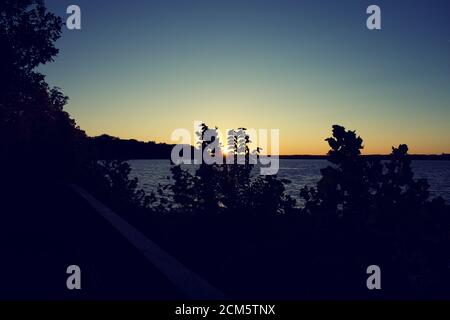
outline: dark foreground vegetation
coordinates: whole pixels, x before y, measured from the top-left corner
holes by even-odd
[[[232,296],[244,298],[433,298],[450,297],[449,247],[450,210],[441,198],[430,199],[426,179],[414,179],[406,144],[393,149],[389,161],[363,158],[360,154],[363,140],[353,132],[334,125],[332,137],[328,138],[330,167],[322,169],[322,177],[316,187],[305,187],[298,191],[305,202],[302,207],[295,206],[295,201],[284,193],[284,181],[272,176],[250,177],[251,165],[201,165],[194,174],[175,166],[171,169],[174,184],[161,187],[159,191],[148,198],[148,210],[135,211],[126,210],[128,218],[150,236],[156,239],[195,269],[206,275]],[[368,291],[366,285],[366,268],[374,263],[383,270],[383,290],[379,292]]]
[[[94,141],[83,132],[63,109],[68,100],[59,89],[49,87],[44,78],[36,69],[39,65],[51,62],[58,52],[53,43],[61,36],[62,20],[48,12],[40,0],[5,0],[0,3],[0,42],[2,56],[0,62],[0,192],[3,204],[15,204],[4,195],[16,194],[26,202],[37,188],[75,183],[83,186],[182,261],[232,297],[251,298],[450,298],[450,209],[441,198],[430,199],[427,181],[414,179],[406,144],[393,149],[388,162],[360,156],[363,142],[355,133],[334,125],[332,135],[327,141],[331,149],[327,156],[331,165],[322,170],[322,177],[315,188],[306,187],[298,191],[304,201],[303,207],[296,206],[294,200],[285,194],[283,181],[274,176],[251,176],[252,165],[247,161],[245,165],[201,165],[194,174],[174,165],[172,169],[174,184],[162,187],[154,194],[146,194],[138,188],[137,179],[129,179],[130,167],[124,160],[113,159],[116,151],[103,143],[111,138],[101,137]],[[366,285],[366,267],[375,264],[382,269],[382,291],[368,291]],[[21,214],[5,206],[1,218],[4,225],[13,220],[8,214]],[[155,147],[162,155],[168,152],[167,147],[149,143],[140,153]],[[65,228],[56,219],[49,229]],[[202,140],[198,147],[205,148],[207,141]],[[251,152],[245,147],[245,157]],[[47,214],[39,211],[35,215]]]

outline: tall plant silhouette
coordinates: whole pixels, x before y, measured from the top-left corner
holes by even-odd
[[[251,160],[253,156],[258,157],[255,153],[251,153],[249,146],[251,142],[249,135],[245,133],[245,128],[240,128],[236,130],[229,130],[227,139],[229,148],[227,155],[223,154],[217,155],[223,159],[221,164],[208,164],[203,161],[193,173],[178,166],[171,167],[174,184],[167,187],[172,191],[175,208],[180,208],[185,212],[209,214],[224,213],[242,215],[271,215],[279,213],[285,213],[293,209],[295,201],[285,194],[284,182],[273,176],[264,177],[251,175],[254,165]],[[199,153],[210,153],[213,157],[215,153],[210,144],[215,141],[219,146],[217,128],[211,129],[204,123],[197,134],[199,138]],[[212,139],[206,139],[207,130],[213,130],[208,135]],[[231,164],[227,162],[226,157],[232,158]]]

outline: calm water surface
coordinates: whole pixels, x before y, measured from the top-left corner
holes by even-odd
[[[325,167],[330,163],[326,160],[292,159],[281,159],[280,164],[279,177],[288,179],[292,182],[286,185],[286,190],[288,194],[299,200],[299,191],[304,185],[314,186],[320,178],[320,169]],[[426,178],[430,185],[430,190],[433,196],[441,196],[448,202],[450,202],[450,161],[433,161],[421,160],[419,161],[413,161],[412,165],[416,178]],[[131,160],[129,162],[132,169],[132,176],[139,178],[140,187],[149,193],[156,190],[159,184],[167,184],[171,183],[170,172],[170,160]],[[185,166],[191,170],[194,170],[195,166]]]

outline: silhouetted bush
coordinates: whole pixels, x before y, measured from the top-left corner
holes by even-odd
[[[280,214],[286,213],[294,210],[295,200],[286,195],[284,184],[288,180],[281,180],[274,176],[251,176],[254,165],[250,162],[249,137],[243,129],[238,129],[243,131],[238,134],[229,135],[236,137],[240,135],[244,137],[242,142],[235,140],[231,151],[234,157],[234,164],[225,164],[225,155],[221,155],[224,160],[222,164],[207,164],[202,162],[193,173],[176,165],[171,168],[172,176],[174,183],[163,187],[159,190],[159,199],[168,191],[173,195],[163,202],[169,206],[168,211],[175,211],[196,214],[227,214],[256,216]],[[214,139],[218,139],[216,130],[212,140],[205,141],[205,132],[210,128],[203,124],[201,131],[197,133],[199,137],[199,147],[202,154]],[[240,152],[244,159],[244,164],[237,164],[237,159]]]
[[[338,247],[341,254],[347,258],[346,268],[350,265],[374,260],[392,270],[402,269],[397,273],[398,277],[391,282],[399,285],[395,289],[407,291],[406,287],[417,293],[426,289],[428,293],[437,293],[442,283],[448,283],[448,264],[450,260],[450,211],[441,198],[430,200],[427,181],[423,179],[414,180],[406,145],[401,145],[397,148],[393,148],[390,160],[385,162],[374,159],[366,159],[360,156],[363,140],[352,131],[346,131],[343,127],[335,125],[333,129],[333,137],[326,139],[331,147],[328,156],[332,165],[321,170],[322,177],[315,188],[304,187],[301,191],[301,197],[306,201],[302,213],[312,215],[316,221],[317,235],[324,242],[331,242],[335,243],[325,250]]]
[[[102,160],[96,161],[94,160],[85,165],[82,175],[79,178],[79,182],[91,192],[117,210],[124,212],[146,210],[150,202],[150,196],[145,195],[144,191],[138,187],[138,179],[129,177],[131,169],[127,162],[120,160]]]

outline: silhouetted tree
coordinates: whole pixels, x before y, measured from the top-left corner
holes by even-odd
[[[51,88],[45,81],[45,76],[36,70],[38,66],[52,61],[58,52],[54,42],[61,36],[62,19],[47,11],[42,0],[5,0],[0,2],[0,45],[1,49],[0,72],[0,169],[2,187],[13,189],[12,183],[23,185],[34,183],[41,185],[46,183],[65,182],[79,182],[117,208],[138,209],[148,205],[149,198],[144,195],[142,190],[137,189],[137,179],[129,179],[130,168],[128,164],[110,157],[101,160],[98,156],[103,152],[101,141],[109,139],[87,139],[86,135],[64,109],[68,99],[58,88]],[[115,151],[119,156],[131,145],[135,148],[142,144],[115,139]],[[163,148],[167,153],[167,147]]]
[[[85,135],[63,109],[68,99],[56,88],[52,88],[44,81],[44,76],[35,70],[37,66],[52,61],[58,51],[53,44],[61,35],[62,20],[46,10],[43,1],[37,0],[23,0],[15,1],[5,0],[0,3],[0,45],[1,49],[0,72],[0,159],[4,164],[1,168],[4,179],[8,176],[16,177],[20,173],[32,180],[32,176],[39,175],[47,180],[68,178],[80,164],[81,143]]]
[[[450,211],[441,198],[429,200],[428,183],[423,179],[415,180],[411,167],[411,162],[407,154],[408,148],[405,144],[393,149],[390,160],[385,162],[375,159],[368,159],[361,157],[362,139],[356,136],[355,131],[348,131],[343,127],[335,125],[333,129],[333,137],[326,139],[331,148],[327,155],[332,165],[321,170],[322,177],[315,188],[304,187],[300,193],[305,202],[303,213],[312,215],[316,222],[316,235],[323,244],[320,250],[338,252],[348,261],[343,265],[348,268],[355,264],[377,260],[392,270],[397,270],[395,279],[391,279],[391,287],[406,292],[407,288],[437,293],[443,278],[448,283],[448,268],[450,241]]]

